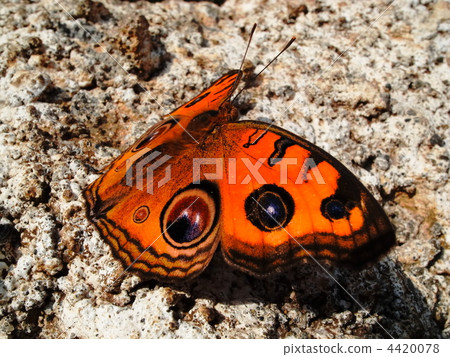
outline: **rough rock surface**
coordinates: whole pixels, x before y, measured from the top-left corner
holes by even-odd
[[[444,0],[351,1],[287,1],[229,0],[217,2],[139,1],[1,0],[0,13],[0,277],[0,336],[7,338],[30,337],[51,338],[178,337],[233,338],[430,337],[450,337],[449,312],[449,271],[450,204],[449,163],[450,4]],[[82,190],[98,176],[98,172],[162,115],[182,104],[230,68],[239,67],[251,26],[255,21],[259,25],[250,48],[246,66],[261,69],[293,34],[298,40],[237,102],[246,119],[271,121],[306,138],[336,156],[362,180],[382,203],[397,230],[397,245],[375,265],[359,270],[327,267],[334,280],[315,264],[301,266],[282,275],[260,281],[230,268],[218,253],[203,274],[179,287],[142,281],[131,275],[125,277],[116,291],[107,290],[122,269],[87,218]]]

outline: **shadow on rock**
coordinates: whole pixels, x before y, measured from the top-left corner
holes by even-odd
[[[340,324],[341,331],[348,325],[354,336],[377,338],[435,338],[440,336],[440,330],[422,294],[406,276],[403,272],[402,267],[391,260],[386,259],[370,267],[361,270],[323,265],[324,269],[313,262],[296,267],[283,274],[274,275],[264,279],[257,279],[230,267],[219,254],[216,254],[209,266],[199,277],[180,285],[167,285],[186,294],[182,311],[187,313],[195,304],[196,299],[208,299],[216,303],[233,305],[254,303],[275,304],[283,314],[288,315],[293,308],[301,313],[308,313],[313,317],[309,322],[309,330],[319,326],[332,328],[333,323]],[[378,321],[356,327],[358,318],[368,319],[373,317]],[[340,321],[336,316],[342,315],[349,316],[348,321]],[[151,286],[155,283],[147,283],[140,285]]]

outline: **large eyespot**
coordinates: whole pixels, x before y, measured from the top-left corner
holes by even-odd
[[[162,122],[155,125],[146,132],[138,141],[135,145],[132,150],[132,152],[135,152],[140,150],[144,147],[148,145],[151,141],[160,136],[164,134],[169,130],[176,124],[175,120],[174,120],[170,118]]]
[[[286,227],[292,218],[295,210],[295,204],[290,194],[284,189],[278,186],[271,184],[267,184],[252,192],[245,201],[245,209],[248,220],[259,229],[263,231],[273,231]]]
[[[348,211],[355,207],[355,205],[353,202],[349,202],[345,203],[341,200],[333,196],[330,196],[322,201],[321,206],[321,211],[323,216],[330,220],[337,220],[348,217],[349,213]]]
[[[211,184],[202,182],[198,188],[192,185],[177,193],[166,205],[161,214],[161,228],[163,232],[164,239],[170,244],[176,248],[184,248],[196,245],[208,237],[209,232],[217,225],[220,203],[218,199],[217,188]],[[215,190],[209,190],[204,186],[213,186]]]
[[[202,198],[194,196],[186,196],[178,201],[171,210],[167,219],[167,233],[178,243],[188,243],[193,241],[201,235],[205,230],[210,222],[211,222],[209,208],[207,202]]]

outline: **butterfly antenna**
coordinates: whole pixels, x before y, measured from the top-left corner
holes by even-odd
[[[242,70],[244,63],[246,57],[248,52],[251,41],[257,25],[255,22],[250,33],[249,38],[245,52],[240,65],[239,72]],[[231,93],[235,90],[239,83],[239,80],[235,82],[231,91],[230,91]]]
[[[257,24],[255,23],[253,26],[249,36],[249,38],[245,52],[243,57],[241,63],[239,70],[241,71],[243,67],[245,59],[246,59],[247,54],[250,44],[252,40],[253,35],[256,29]]]
[[[254,82],[258,76],[270,66],[279,56],[289,48],[296,39],[296,37],[292,37],[282,49],[265,67],[250,80],[246,82],[245,86],[238,92],[231,102],[233,103],[237,97],[241,94],[242,91],[248,88],[250,84]],[[253,31],[256,27],[256,23],[253,28]],[[241,67],[241,69],[243,64],[242,62]],[[251,36],[253,34],[252,30]],[[247,49],[245,53],[246,54],[247,53]],[[248,45],[247,48],[248,50]],[[244,58],[245,60],[245,55]]]

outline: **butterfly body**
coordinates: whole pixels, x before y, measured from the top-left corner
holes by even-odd
[[[89,218],[125,268],[149,279],[164,281],[180,281],[195,277],[206,268],[219,244],[224,257],[229,264],[255,276],[262,277],[285,269],[308,258],[355,264],[361,264],[377,256],[393,244],[395,236],[386,214],[368,191],[340,162],[324,151],[305,140],[280,128],[256,121],[238,121],[237,111],[229,101],[242,73],[235,70],[224,75],[196,97],[164,117],[109,166],[102,175],[85,190]]]

